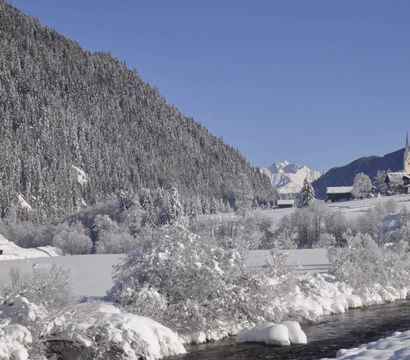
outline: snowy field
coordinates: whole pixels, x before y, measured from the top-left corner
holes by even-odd
[[[33,258],[14,260],[5,260],[0,262],[0,283],[4,284],[8,282],[9,273],[11,268],[18,268],[24,273],[31,273],[34,266],[44,269],[51,268],[52,264],[54,263],[71,271],[73,291],[76,296],[95,297],[104,297],[113,284],[112,279],[112,274],[113,266],[119,263],[122,255],[110,255],[100,254],[98,255],[82,255],[39,258]],[[324,272],[327,270],[328,262],[325,249],[306,249],[302,250],[288,250],[284,252],[289,253],[288,262],[290,266],[295,266],[298,271],[313,271]],[[271,259],[270,251],[262,250],[255,250],[250,252],[247,265],[252,268],[263,266]]]
[[[112,279],[112,274],[113,266],[120,261],[121,255],[102,255],[83,255],[40,258],[35,258],[20,260],[5,260],[0,262],[0,284],[5,284],[9,282],[9,273],[11,268],[18,268],[24,273],[31,273],[34,266],[43,269],[50,269],[53,263],[71,271],[73,292],[75,296],[96,297],[104,297],[113,284]]]
[[[400,195],[378,197],[361,200],[355,200],[331,203],[328,203],[329,207],[335,211],[340,210],[349,219],[354,219],[363,214],[368,210],[375,207],[379,203],[384,201],[393,200],[397,203],[398,211],[404,206],[410,212],[410,194],[404,194]],[[283,217],[292,213],[296,208],[284,208],[282,209],[258,210],[248,213],[259,219],[266,219],[271,221],[274,223],[278,223]],[[233,221],[238,218],[235,213],[227,213],[225,214],[205,215],[201,216],[201,221],[207,221],[211,223],[217,223]]]

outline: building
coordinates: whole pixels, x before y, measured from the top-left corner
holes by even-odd
[[[295,200],[291,199],[285,199],[281,200],[277,200],[277,207],[280,208],[292,208],[295,204]]]
[[[410,149],[408,137],[408,133],[406,139],[406,145],[403,158],[403,170],[396,172],[390,172],[386,174],[385,182],[387,186],[387,190],[389,194],[400,193],[410,193]]]
[[[340,186],[336,187],[327,187],[326,189],[326,193],[327,197],[326,201],[336,202],[337,201],[343,201],[352,200],[353,198],[352,189],[353,191],[353,186]]]

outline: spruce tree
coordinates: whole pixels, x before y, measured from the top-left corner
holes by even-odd
[[[306,177],[300,194],[300,206],[303,207],[308,206],[310,202],[314,200],[315,198],[315,192],[313,187]]]

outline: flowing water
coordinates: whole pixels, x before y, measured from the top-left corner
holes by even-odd
[[[171,358],[181,360],[203,360],[226,359],[230,360],[249,359],[311,360],[326,357],[335,357],[337,349],[355,347],[390,335],[395,331],[401,331],[410,330],[410,301],[398,301],[398,302],[377,306],[350,310],[343,314],[323,317],[319,323],[309,324],[302,324],[302,328],[306,332],[308,339],[308,345],[292,345],[288,347],[277,347],[254,343],[236,344],[234,338],[229,338],[217,342],[199,345],[192,345],[187,348],[188,354]]]

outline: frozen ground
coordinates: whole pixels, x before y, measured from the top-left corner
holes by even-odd
[[[106,291],[111,288],[113,284],[111,276],[114,265],[119,263],[122,255],[102,254],[100,255],[86,255],[64,256],[49,258],[35,258],[15,260],[5,260],[0,262],[0,284],[4,284],[9,281],[8,276],[11,268],[19,268],[23,272],[27,272],[31,273],[34,266],[41,268],[50,268],[53,263],[70,270],[73,282],[73,291],[76,296],[97,297],[102,297],[106,295]],[[290,265],[297,265],[297,269],[301,271],[317,271],[322,272],[326,271],[328,264],[325,249],[307,249],[303,250],[286,250],[289,255],[288,261]],[[256,267],[265,265],[267,260],[271,257],[270,252],[265,250],[254,250],[249,254],[248,267]]]
[[[119,262],[121,255],[101,255],[86,255],[66,256],[42,258],[35,258],[20,260],[5,260],[0,262],[0,284],[6,284],[9,280],[9,272],[11,268],[18,268],[24,273],[31,273],[34,266],[45,269],[52,267],[52,262],[71,271],[72,279],[72,283],[73,293],[78,296],[95,297],[104,297],[106,293],[112,286],[112,273],[113,265]]]
[[[335,359],[342,360],[377,360],[406,360],[410,359],[410,330],[405,332],[395,332],[392,336],[359,346],[360,347],[349,349],[343,349],[338,351]]]

